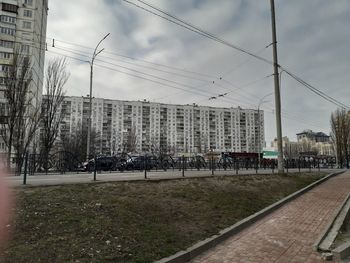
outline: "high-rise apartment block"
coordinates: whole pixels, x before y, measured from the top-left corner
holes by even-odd
[[[31,62],[31,76],[32,78],[29,91],[33,93],[33,103],[41,102],[43,82],[45,55],[46,32],[48,5],[48,0],[4,0],[0,2],[1,7],[0,14],[0,85],[4,83],[4,76],[5,76],[14,53],[20,53],[21,55],[29,58]],[[0,93],[0,99],[4,102],[3,88]]]
[[[264,146],[264,120],[263,111],[238,108],[224,108],[190,105],[177,105],[156,103],[145,101],[124,101],[93,98],[92,103],[92,129],[96,135],[95,148],[98,153],[111,154],[123,151],[130,135],[134,133],[136,151],[141,153],[160,149],[164,152],[179,153],[202,153],[210,151],[259,152]],[[89,98],[85,97],[65,97],[61,109],[65,114],[59,133],[59,139],[74,134],[80,129],[86,130],[88,117]]]
[[[30,62],[30,79],[28,99],[30,98],[31,104],[36,107],[42,101],[45,54],[46,32],[47,23],[48,0],[4,0],[0,2],[0,117],[6,116],[5,106],[7,102],[4,95],[6,77],[10,68],[14,54],[18,54],[22,58],[28,58]],[[0,137],[0,152],[7,152],[5,144]]]

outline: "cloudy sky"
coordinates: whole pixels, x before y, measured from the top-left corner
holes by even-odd
[[[109,32],[110,36],[100,45],[105,49],[96,60],[94,71],[94,97],[98,97],[123,100],[146,100],[168,103],[191,104],[225,107],[257,108],[261,98],[268,95],[261,107],[265,112],[266,140],[268,145],[275,136],[275,124],[273,88],[272,66],[233,49],[187,30],[121,0],[50,0],[47,37],[48,45],[47,59],[67,55],[71,77],[66,87],[68,95],[83,96],[89,93],[89,66],[87,62],[99,40]],[[296,0],[290,1],[276,0],[277,31],[279,63],[314,86],[345,104],[350,106],[350,71],[350,4],[348,0]],[[242,47],[270,60],[272,56],[271,41],[270,5],[268,0],[146,0],[151,4],[161,8],[237,46]],[[295,134],[305,129],[329,132],[329,115],[337,107],[315,95],[283,73],[281,89],[282,96],[283,134],[295,140]],[[209,100],[210,97],[228,93],[223,99]],[[129,1],[143,5],[136,0]],[[55,47],[51,46],[54,37]]]

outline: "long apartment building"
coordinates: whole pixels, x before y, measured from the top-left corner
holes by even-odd
[[[92,103],[92,129],[96,135],[95,146],[98,153],[113,154],[124,150],[130,134],[135,134],[135,147],[137,152],[148,152],[161,149],[163,151],[176,154],[183,153],[202,153],[210,151],[258,152],[264,145],[264,116],[262,111],[238,108],[224,108],[190,105],[177,105],[157,103],[145,101],[124,101],[93,98]],[[59,139],[74,134],[80,129],[86,130],[88,118],[89,99],[85,97],[65,97],[61,110],[65,112],[59,134]]]

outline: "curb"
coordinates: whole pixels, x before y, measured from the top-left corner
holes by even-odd
[[[279,208],[283,205],[295,199],[304,193],[308,191],[331,178],[335,176],[345,172],[345,170],[333,173],[332,173],[305,187],[273,204],[254,214],[242,220],[231,226],[220,231],[219,234],[213,236],[197,243],[183,251],[179,251],[179,252],[171,256],[155,261],[155,263],[180,263],[187,262],[211,248],[212,248],[229,237],[234,235],[256,222],[260,219],[273,212]]]
[[[153,182],[155,183],[165,181],[179,180],[198,179],[218,178],[222,177],[243,176],[253,176],[257,175],[264,176],[275,175],[271,173],[260,173],[258,174],[252,173],[250,174],[241,174],[237,175],[225,174],[205,175],[188,175],[184,177],[180,176],[161,178],[157,177],[153,179],[150,175],[147,179],[141,178],[133,178],[125,180],[101,180],[100,178],[104,176],[104,174],[99,176],[95,182],[90,178],[84,178],[88,180],[77,182],[70,182],[68,181],[55,183],[49,184],[51,183],[41,184],[31,184],[31,181],[27,181],[27,185],[20,184],[11,186],[9,181],[9,185],[14,188],[25,188],[48,187],[54,186],[71,185],[89,184],[112,183],[120,183],[125,182],[129,183],[140,182]],[[294,173],[293,171],[289,173]]]
[[[116,180],[110,179],[104,180],[100,180],[100,177],[107,175],[119,176],[119,173],[115,174],[98,174],[97,181],[93,181],[92,178],[83,178],[87,180],[78,182],[77,181],[69,182],[71,181],[66,181],[54,183],[35,184],[31,184],[32,181],[29,179],[33,176],[27,176],[27,184],[25,185],[22,184],[23,179],[22,175],[19,179],[20,183],[19,184],[15,183],[18,181],[12,181],[10,176],[5,178],[7,182],[10,186],[14,188],[31,187],[41,187],[58,186],[65,185],[88,184],[100,183],[121,182],[127,182],[150,181],[157,181],[178,180],[185,179],[208,178],[218,177],[233,176],[238,176],[234,174],[235,170],[231,170],[232,173],[224,174],[218,174],[212,175],[208,174],[198,175],[186,175],[185,177],[179,176],[164,178],[157,177],[152,179],[153,173],[150,178],[145,179],[141,178],[131,178],[124,180]],[[248,173],[238,174],[239,176],[262,175],[272,175],[275,173],[262,172],[257,174],[252,171],[252,173]],[[290,173],[298,173],[298,171],[290,171]],[[326,170],[323,172],[331,172],[330,170]],[[50,178],[50,174],[49,176],[46,178]],[[84,173],[80,175],[85,175]]]
[[[339,208],[335,216],[331,222],[330,222],[314,244],[314,251],[326,252],[330,252],[331,250],[324,248],[320,247],[320,246],[323,241],[327,236],[334,224],[340,214],[348,202],[350,197],[350,193],[349,193]]]

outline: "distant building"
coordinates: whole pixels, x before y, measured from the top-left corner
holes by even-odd
[[[282,143],[283,153],[284,157],[289,158],[298,158],[299,152],[298,142],[289,141],[291,140],[286,136],[282,138]],[[271,143],[271,147],[274,151],[278,151],[277,137]]]
[[[314,132],[311,130],[305,130],[302,132],[297,134],[297,138],[298,142],[305,140],[311,141],[317,143],[321,142],[322,143],[329,143],[330,141],[330,136],[322,132]]]
[[[151,152],[160,149],[164,152],[177,153],[204,153],[210,150],[219,152],[223,151],[242,152],[257,152],[264,147],[264,112],[251,109],[233,108],[223,108],[192,105],[179,105],[155,103],[146,101],[126,101],[92,98],[92,130],[96,133],[97,139],[95,145],[97,152],[108,154],[116,153],[123,150],[130,133],[135,133],[136,139],[136,152]],[[66,113],[61,125],[59,135],[59,140],[74,133],[79,129],[87,129],[89,99],[85,97],[65,97],[61,109]]]
[[[288,137],[286,136],[282,138],[282,143],[283,149],[288,145],[290,144],[290,141]],[[278,149],[278,145],[277,138],[275,138],[271,143],[271,148],[275,150],[276,152]]]
[[[290,141],[288,137],[283,137],[283,151],[285,157],[296,158],[298,157],[300,153],[305,152],[315,152],[319,155],[334,156],[334,148],[329,136],[322,132],[314,132],[311,130],[306,130],[297,134],[297,142]],[[275,140],[270,143],[272,148],[277,151],[277,139],[273,139]]]

